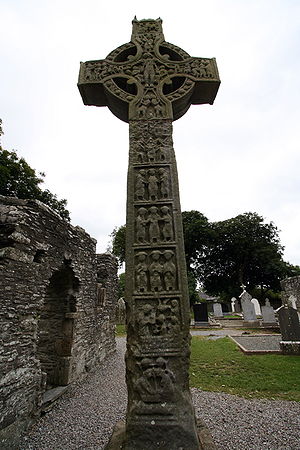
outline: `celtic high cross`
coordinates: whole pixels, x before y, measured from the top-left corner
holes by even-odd
[[[120,119],[129,123],[130,138],[126,232],[126,275],[127,337],[126,372],[128,399],[126,426],[121,449],[183,449],[194,450],[201,448],[197,434],[195,417],[188,386],[189,344],[189,332],[190,314],[177,172],[172,140],[172,121],[181,117],[188,109],[191,104],[213,103],[220,83],[215,59],[192,58],[186,52],[164,40],[161,20],[134,20],[131,41],[111,52],[106,59],[81,63],[78,87],[85,105],[107,106]]]

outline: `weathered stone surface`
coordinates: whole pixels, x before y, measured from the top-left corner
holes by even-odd
[[[125,302],[123,298],[119,298],[117,303],[116,310],[116,324],[125,324],[126,322],[126,306]]]
[[[297,310],[299,318],[300,320],[300,276],[294,276],[296,277],[292,277],[282,280],[281,282],[282,290],[283,288],[282,295],[282,303]]]
[[[265,301],[265,305],[261,307],[262,317],[263,321],[263,325],[276,325],[277,323],[274,310],[272,306],[271,307],[270,302],[267,298]]]
[[[0,448],[6,441],[9,448],[13,449],[18,437],[18,430],[23,429],[38,415],[45,389],[52,386],[68,384],[83,374],[115,349],[114,328],[114,320],[117,286],[117,261],[111,254],[100,255],[96,258],[95,247],[96,241],[80,228],[71,226],[54,212],[39,202],[0,197],[0,268],[0,326],[2,342],[0,350],[0,393],[2,401],[0,412]],[[97,274],[101,279],[102,287],[106,292],[105,303],[101,303],[97,294]]]
[[[281,333],[283,341],[300,341],[300,327],[299,318],[297,312],[294,308],[284,306],[279,309],[278,314]]]
[[[213,304],[213,309],[214,317],[217,318],[222,318],[223,316],[223,312],[221,303],[215,302]]]
[[[122,449],[176,449],[183,448],[194,450],[202,448],[197,435],[195,418],[188,385],[189,345],[189,305],[177,171],[172,139],[172,121],[181,117],[192,104],[213,103],[220,83],[215,59],[192,58],[184,51],[164,40],[161,19],[138,21],[134,19],[131,42],[120,47],[109,54],[105,60],[81,63],[78,87],[86,105],[107,106],[119,119],[129,122],[130,144],[127,192],[126,253],[127,352],[126,357],[127,373],[128,401],[125,436]]]
[[[256,322],[257,318],[255,313],[255,309],[253,304],[251,301],[252,297],[251,296],[248,292],[244,291],[241,295],[240,297],[241,301],[241,305],[244,319],[245,322]]]
[[[251,301],[251,302],[254,306],[254,310],[255,310],[256,317],[261,316],[261,307],[259,302],[256,298],[252,298]]]

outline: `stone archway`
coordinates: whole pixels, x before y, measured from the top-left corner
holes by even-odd
[[[46,381],[46,389],[50,389],[55,386],[69,384],[71,376],[71,364],[72,350],[74,338],[74,322],[76,315],[76,298],[79,288],[79,280],[76,278],[72,269],[67,263],[62,268],[53,273],[47,288],[43,306],[40,315],[38,331],[38,342],[37,351],[41,364],[42,371],[45,375]]]

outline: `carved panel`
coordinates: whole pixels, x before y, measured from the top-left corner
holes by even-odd
[[[135,244],[139,245],[161,243],[166,242],[166,243],[174,241],[174,227],[172,213],[171,204],[167,204],[159,207],[155,206],[137,207],[135,209]]]
[[[135,291],[138,293],[147,293],[172,292],[178,290],[178,285],[177,264],[176,260],[175,249],[162,249],[160,250],[153,250],[137,251],[135,254]]]
[[[170,297],[168,298],[135,299],[135,326],[138,330],[139,334],[142,338],[155,337],[168,337],[172,335],[175,337],[181,330],[180,305],[179,297]]]
[[[157,164],[168,163],[170,159],[170,153],[171,147],[170,143],[166,140],[161,138],[154,138],[150,136],[145,135],[138,140],[133,143],[132,147],[133,155],[133,159],[134,163],[142,165],[143,164]]]
[[[140,399],[145,403],[159,403],[163,401],[171,401],[174,399],[175,387],[175,376],[173,372],[167,368],[167,359],[160,357],[156,358],[144,358],[138,363],[140,376],[134,381],[134,388],[139,395]]]
[[[144,201],[156,202],[159,200],[163,200],[170,199],[172,196],[170,178],[170,171],[169,167],[161,167],[145,169],[135,169],[135,200],[137,201],[146,202]]]

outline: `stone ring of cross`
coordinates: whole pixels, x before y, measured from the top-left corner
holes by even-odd
[[[85,105],[108,106],[114,115],[126,122],[130,120],[161,119],[177,120],[186,112],[191,104],[213,103],[220,83],[215,58],[198,58],[192,57],[182,49],[165,41],[162,29],[162,19],[139,21],[134,18],[131,42],[125,44],[112,51],[104,60],[88,61],[81,64],[78,86]]]

